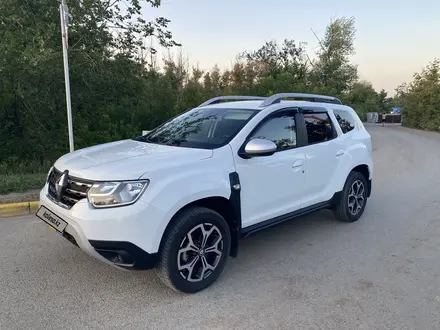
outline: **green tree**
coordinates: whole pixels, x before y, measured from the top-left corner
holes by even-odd
[[[343,95],[342,99],[343,103],[349,105],[355,109],[362,120],[366,120],[368,112],[379,112],[379,102],[380,98],[379,94],[375,91],[371,83],[366,81],[361,81],[353,84],[351,89]]]
[[[389,99],[388,94],[383,88],[378,94],[378,102],[379,112],[382,113],[388,113],[391,111],[392,107],[392,98],[390,98]]]
[[[75,144],[77,148],[131,136],[140,130],[139,122],[134,120],[133,114],[152,105],[145,90],[148,73],[138,57],[139,51],[143,49],[154,53],[155,49],[144,45],[143,40],[147,37],[155,37],[161,45],[167,47],[177,45],[167,27],[169,20],[160,17],[151,22],[144,21],[140,13],[141,1],[157,8],[161,2],[156,0],[138,1],[121,1],[82,0],[69,2],[70,15],[69,34],[69,57]],[[58,3],[53,0],[27,1],[16,0],[2,0],[0,6],[0,138],[4,143],[0,143],[0,163],[6,162],[13,167],[38,160],[42,165],[46,159],[50,161],[67,151],[67,131],[63,68]],[[155,112],[161,112],[156,107]]]
[[[240,60],[244,60],[253,67],[259,77],[272,76],[275,78],[280,74],[287,72],[291,73],[296,79],[304,79],[308,72],[307,59],[305,49],[305,43],[297,43],[291,39],[285,39],[280,47],[275,41],[266,42],[262,47],[255,51],[247,51],[240,54],[236,57]]]
[[[349,91],[352,86],[358,79],[357,66],[349,62],[351,57],[354,53],[354,43],[356,30],[355,27],[355,21],[353,17],[348,18],[342,17],[333,21],[328,25],[323,40],[319,39],[320,48],[317,54],[317,59],[313,64],[311,79],[312,84],[320,86],[328,90],[334,90],[338,96]]]
[[[396,99],[402,106],[404,120],[403,121],[404,125],[412,127],[430,130],[440,130],[440,60],[436,59],[424,68],[421,73],[416,73],[413,78],[413,81],[408,84],[403,84],[396,89],[397,94]]]

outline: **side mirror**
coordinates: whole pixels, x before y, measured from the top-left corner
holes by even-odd
[[[244,152],[239,153],[240,156],[244,158],[267,156],[273,155],[277,149],[277,148],[276,144],[272,141],[264,139],[260,139],[256,138],[251,140],[245,145]]]

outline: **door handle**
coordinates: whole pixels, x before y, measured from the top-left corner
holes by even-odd
[[[294,162],[292,166],[293,169],[296,169],[302,167],[304,163],[303,160],[298,160]]]
[[[336,157],[340,157],[340,156],[344,155],[345,151],[344,153],[344,150],[340,150],[336,153]]]

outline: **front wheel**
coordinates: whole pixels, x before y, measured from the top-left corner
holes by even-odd
[[[203,207],[191,207],[178,214],[170,229],[166,233],[163,242],[158,270],[159,277],[163,283],[175,290],[187,293],[195,293],[209,286],[217,280],[225,265],[230,252],[231,242],[231,237],[228,225],[223,217],[213,210]]]
[[[366,206],[367,200],[367,180],[364,175],[360,173],[355,171],[350,173],[347,179],[343,189],[341,197],[338,204],[334,210],[333,208],[333,213],[338,220],[345,222],[352,222],[356,221],[360,218],[363,213]]]

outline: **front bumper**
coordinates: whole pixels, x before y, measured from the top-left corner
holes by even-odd
[[[89,205],[86,199],[80,201],[69,210],[59,206],[47,197],[47,185],[40,191],[40,204],[68,223],[61,235],[91,256],[108,264],[121,269],[150,269],[156,265],[158,258],[158,246],[154,246],[153,242],[157,241],[155,235],[162,219],[162,212],[140,200],[135,204],[123,207],[104,209],[95,209]]]
[[[158,261],[158,253],[149,254],[134,244],[129,242],[107,241],[99,241],[91,240],[89,242],[94,249],[103,257],[110,261],[112,265],[125,269],[136,270],[144,270],[154,268]]]

